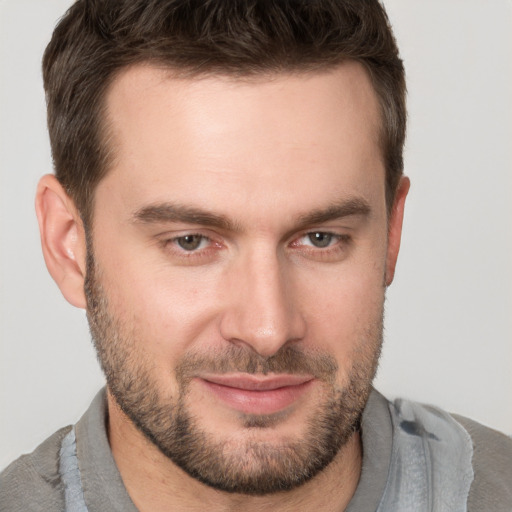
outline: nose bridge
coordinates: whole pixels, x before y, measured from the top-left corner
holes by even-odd
[[[229,306],[224,313],[222,331],[224,338],[234,343],[248,345],[260,355],[267,357],[277,352],[285,343],[301,339],[304,335],[305,326],[293,299],[286,261],[278,253],[275,249],[260,247],[259,250],[254,250],[245,255],[241,256],[232,275]]]

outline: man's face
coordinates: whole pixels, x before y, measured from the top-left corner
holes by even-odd
[[[198,480],[227,491],[262,494],[300,485],[328,464],[355,430],[371,386],[381,345],[386,263],[389,259],[383,161],[378,143],[378,104],[366,73],[356,63],[347,63],[330,72],[240,80],[218,77],[179,80],[170,73],[147,66],[132,68],[117,78],[106,99],[116,162],[97,187],[86,284],[89,321],[111,394],[123,411],[161,451]]]

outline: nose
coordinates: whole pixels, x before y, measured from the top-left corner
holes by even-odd
[[[303,339],[306,329],[306,325],[298,307],[297,298],[286,262],[280,260],[275,251],[260,251],[240,260],[231,271],[225,290],[228,295],[227,306],[223,313],[221,323],[221,334],[225,340],[239,346],[246,345],[263,357],[271,357],[283,346]]]

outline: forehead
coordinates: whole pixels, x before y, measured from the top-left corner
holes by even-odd
[[[329,71],[240,78],[221,76],[179,77],[171,71],[145,65],[127,69],[116,78],[107,96],[107,110],[115,157],[113,167],[98,188],[108,188],[110,192],[123,194],[123,201],[138,210],[148,202],[177,201],[181,203],[227,209],[226,197],[231,205],[250,209],[250,204],[279,203],[288,206],[290,196],[304,202],[309,196],[330,194],[334,202],[345,194],[380,193],[384,180],[384,169],[378,140],[380,121],[378,102],[367,73],[361,65],[354,62],[347,62]]]

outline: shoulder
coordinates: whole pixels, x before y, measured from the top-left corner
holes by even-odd
[[[435,487],[445,489],[441,492],[443,501],[449,491],[461,497],[465,493],[468,512],[475,512],[483,510],[495,512],[510,512],[512,501],[512,439],[504,434],[480,424],[470,419],[446,412],[438,408],[405,400],[396,400],[390,407],[395,429],[395,438],[404,449],[408,451],[415,445],[419,448],[418,453],[423,452],[427,454],[432,481],[437,483]]]
[[[504,434],[480,424],[472,420],[453,414],[454,419],[466,430],[471,438],[473,449],[473,458],[472,462],[474,474],[474,479],[470,491],[468,503],[468,511],[491,510],[497,512],[510,512],[512,501],[512,439]]]
[[[64,509],[63,491],[59,473],[59,453],[62,440],[73,427],[69,426],[58,431],[36,448],[31,454],[23,455],[8,466],[0,475],[0,510],[5,510],[10,512],[25,511],[59,511]]]

